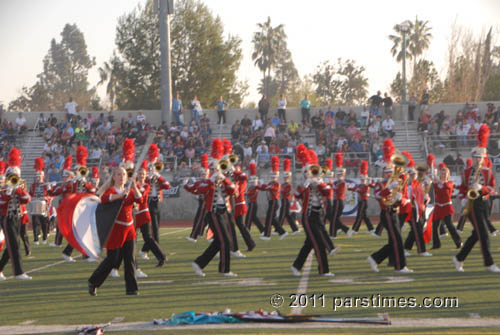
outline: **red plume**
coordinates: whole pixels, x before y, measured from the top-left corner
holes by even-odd
[[[153,143],[152,143],[148,149],[147,156],[148,154],[148,160],[152,162],[155,162],[159,155],[159,152],[157,144]]]
[[[433,168],[435,165],[435,157],[431,152],[429,155],[428,153],[427,159],[427,163],[428,167]]]
[[[65,158],[64,166],[64,170],[68,170],[70,171],[72,167],[73,159],[74,158],[70,155]]]
[[[222,157],[223,153],[223,146],[221,140],[218,138],[214,138],[212,141],[211,153],[211,157],[218,160]]]
[[[471,158],[467,158],[466,161],[466,167],[472,167],[472,163],[473,163]]]
[[[366,176],[367,174],[368,176],[368,171],[369,167],[368,162],[369,161],[363,160],[360,165],[360,171],[359,169],[360,175]]]
[[[21,153],[21,152],[18,148],[14,147],[13,146],[8,155],[8,166],[11,167],[20,167],[22,158]]]
[[[0,175],[1,175],[5,174],[6,166],[5,167],[5,163],[2,159],[0,162]]]
[[[278,172],[279,170],[279,158],[276,156],[272,156],[271,161],[271,168],[273,172]]]
[[[334,157],[335,161],[335,167],[338,168],[342,168],[343,166],[343,162],[344,158],[342,153],[336,153]]]
[[[290,172],[291,164],[290,160],[287,158],[286,157],[283,161],[283,170],[286,172]]]
[[[36,157],[34,163],[34,170],[37,171],[43,171],[45,166],[44,160],[40,157]]]
[[[149,170],[149,164],[148,160],[143,160],[143,162],[141,164],[141,168],[147,171]]]
[[[318,159],[317,155],[314,150],[310,149],[312,150],[308,150],[309,162],[309,164],[318,164]]]
[[[489,158],[488,155],[486,155],[485,160],[485,165],[487,168],[491,168],[492,166],[492,162]]]
[[[327,158],[325,161],[325,164],[327,168],[331,171],[333,168],[333,162],[331,158]]]
[[[209,168],[208,155],[206,154],[202,154],[201,157],[201,167],[205,169],[208,169]]]
[[[227,155],[232,154],[232,143],[226,138],[225,137],[222,141],[223,147],[224,152],[223,155]]]
[[[257,174],[257,167],[255,163],[253,162],[251,163],[250,163],[248,167],[250,175],[252,176],[256,176]]]
[[[395,151],[395,147],[393,143],[392,139],[388,138],[386,139],[385,140],[383,146],[383,151],[384,161],[387,163],[389,163],[392,155],[393,155]]]
[[[408,164],[407,167],[410,168],[414,168],[415,166],[415,161],[412,159],[410,159]]]
[[[446,164],[443,162],[441,162],[438,167],[439,169],[443,169],[447,168]]]
[[[490,134],[490,129],[488,125],[484,124],[482,124],[478,132],[477,137],[478,146],[483,148],[487,148]]]
[[[135,145],[134,140],[130,138],[126,138],[123,144],[122,149],[122,160],[123,158],[125,162],[133,162],[135,158]]]
[[[77,163],[81,166],[86,166],[87,162],[88,152],[87,148],[84,146],[81,145],[77,147],[76,152],[76,159]]]
[[[99,170],[97,166],[93,166],[92,169],[92,178],[99,178]]]
[[[413,159],[412,154],[405,150],[400,153],[405,156],[408,160],[409,161]]]
[[[296,155],[298,162],[299,160],[303,168],[309,164],[309,158],[308,151],[304,144],[299,144],[296,148]]]

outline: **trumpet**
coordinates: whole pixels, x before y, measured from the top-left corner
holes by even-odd
[[[391,175],[386,184],[386,187],[389,187],[394,181],[398,181],[398,185],[390,191],[390,193],[383,201],[384,205],[389,207],[392,206],[398,202],[397,194],[402,191],[405,181],[399,177],[401,174],[405,174],[404,167],[408,164],[408,159],[403,155],[396,153],[391,158],[391,162],[394,166],[394,169]]]
[[[156,169],[156,172],[160,173],[164,168],[164,164],[161,162],[157,162],[153,164],[154,168],[155,171]]]
[[[237,164],[239,160],[238,156],[234,154],[230,154],[228,157],[228,159],[231,165],[233,165],[233,166]]]
[[[329,167],[323,166],[321,168],[321,175],[322,177],[327,176],[330,171],[328,168]]]
[[[21,179],[17,174],[9,174],[7,177],[6,182],[5,182],[7,187],[14,188],[18,187],[22,184],[26,184],[25,180]]]
[[[321,166],[314,164],[315,165],[311,165],[308,169],[309,174],[313,177],[320,177],[322,172],[323,171]]]
[[[229,170],[230,166],[230,164],[229,160],[223,159],[219,161],[217,165],[217,170],[222,173],[224,174],[225,173]]]
[[[129,178],[131,178],[133,176],[134,170],[133,168],[128,168],[130,169],[126,169],[128,179]]]
[[[82,177],[86,177],[88,175],[89,171],[87,167],[83,166],[82,166],[78,168],[77,173],[78,175]]]
[[[467,202],[462,215],[466,216],[469,214],[472,208],[474,200],[478,199],[481,195],[479,190],[474,188],[468,190],[466,195],[467,197]],[[476,170],[473,177],[473,182],[472,186],[478,184],[482,169],[482,164],[481,162]]]

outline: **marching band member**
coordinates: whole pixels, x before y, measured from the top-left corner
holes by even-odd
[[[119,166],[113,170],[112,179],[101,187],[98,193],[101,199],[101,203],[108,203],[116,201],[123,201],[122,206],[111,231],[105,246],[107,250],[107,256],[99,265],[88,280],[88,288],[90,296],[96,296],[97,290],[102,284],[119,261],[121,252],[124,262],[126,295],[138,295],[138,289],[136,275],[135,248],[135,242],[136,234],[132,212],[134,203],[141,203],[142,195],[135,180],[132,180],[130,189],[127,189],[125,185],[128,179],[127,172],[123,166]]]
[[[296,235],[299,231],[295,219],[290,211],[290,204],[293,194],[293,186],[291,182],[292,173],[290,172],[291,164],[290,160],[286,157],[283,161],[283,166],[284,174],[283,172],[284,182],[281,186],[281,202],[279,218],[279,224],[282,228],[285,220],[286,219],[292,230],[292,235]]]
[[[264,227],[261,222],[257,215],[258,209],[258,203],[257,203],[259,188],[259,180],[257,176],[257,167],[255,163],[251,162],[248,167],[250,175],[248,182],[250,186],[247,190],[246,194],[249,204],[248,214],[245,219],[245,226],[250,233],[252,223],[254,223],[262,234],[264,231]]]
[[[487,150],[490,131],[486,124],[482,124],[477,134],[478,146],[472,150],[473,166],[464,170],[462,193],[467,196],[462,201],[465,208],[465,214],[471,222],[473,227],[473,231],[458,254],[453,259],[457,271],[464,272],[463,265],[466,258],[478,240],[486,269],[492,272],[500,272],[500,269],[494,264],[489,247],[489,239],[486,225],[487,205],[486,196],[496,189],[495,177],[492,171],[484,165],[484,160]]]
[[[25,188],[25,184],[21,179],[21,172],[20,167],[22,158],[20,150],[14,147],[10,150],[8,157],[8,167],[6,171],[7,188],[0,192],[0,207],[3,224],[3,230],[5,237],[7,247],[0,260],[0,280],[6,279],[3,274],[3,270],[10,258],[12,266],[14,277],[21,280],[28,280],[33,279],[23,271],[21,258],[19,241],[22,215],[20,208],[20,204],[27,204],[31,199],[29,194]]]
[[[99,187],[100,180],[99,175],[99,170],[97,166],[92,166],[91,173],[91,177],[89,181],[92,186],[97,190]]]
[[[341,222],[341,217],[343,212],[345,196],[346,186],[345,178],[346,170],[343,166],[343,158],[344,158],[342,153],[336,153],[334,159],[335,157],[335,180],[331,186],[334,192],[334,199],[331,213],[328,215],[330,222],[330,237],[336,238],[337,234],[341,231],[348,234],[349,228]],[[347,235],[352,236],[352,232]]]
[[[185,185],[184,188],[190,192],[196,194],[202,194],[205,198],[206,219],[214,235],[213,240],[209,246],[192,264],[194,272],[199,276],[205,277],[203,270],[220,250],[219,265],[219,272],[225,276],[230,277],[236,277],[237,275],[230,271],[230,241],[227,226],[224,222],[224,218],[227,210],[226,206],[227,202],[224,196],[234,194],[236,189],[233,183],[225,176],[220,172],[219,161],[221,158],[224,150],[220,139],[216,138],[212,141],[211,157],[213,173],[209,179],[206,179],[196,185]]]
[[[329,270],[327,255],[328,244],[325,240],[330,238],[323,233],[324,229],[324,225],[321,220],[324,211],[323,198],[327,196],[331,186],[322,182],[320,176],[322,171],[321,167],[317,164],[317,157],[313,151],[308,151],[304,145],[298,145],[296,152],[297,158],[305,169],[307,174],[307,178],[303,185],[299,186],[294,196],[302,201],[302,223],[306,236],[305,242],[291,268],[291,270],[294,276],[300,276],[302,268],[308,255],[313,248],[314,250],[318,264],[318,271],[320,275],[328,277],[335,276]]]
[[[374,235],[375,231],[373,226],[367,214],[367,209],[368,201],[370,194],[370,188],[374,188],[374,184],[370,182],[370,180],[368,177],[368,161],[363,160],[360,165],[360,184],[354,186],[349,188],[350,191],[358,192],[358,200],[357,213],[355,221],[350,232],[348,232],[348,237],[358,232],[362,222],[364,221],[370,234]]]
[[[203,236],[203,232],[205,225],[205,208],[204,197],[201,195],[197,195],[198,202],[198,206],[193,223],[193,227],[190,235],[186,239],[191,242],[196,242],[198,237],[199,236]],[[200,170],[198,178],[200,178],[194,183],[200,183],[201,180],[209,178],[209,171],[208,154],[202,154],[200,159]]]
[[[462,212],[460,217],[456,228],[458,233],[461,234],[463,231],[464,226],[466,222],[467,218],[463,213],[464,209],[465,209],[463,205],[462,207]],[[461,201],[462,205],[464,203],[463,201],[466,197],[466,195],[462,191],[464,183],[464,176],[462,171],[461,180],[461,184],[457,186],[455,186],[459,191],[458,197]],[[465,167],[464,172],[466,168],[471,168],[473,163],[471,158],[467,158]]]
[[[450,172],[444,162],[439,165],[439,179],[434,181],[433,185],[435,197],[435,205],[433,213],[432,232],[432,236],[433,242],[432,249],[439,249],[441,246],[440,238],[438,230],[442,222],[445,223],[457,248],[458,249],[462,247],[462,241],[453,224],[452,223],[452,216],[454,213],[454,209],[452,203],[452,194],[454,189],[454,185],[453,181],[449,180]]]
[[[49,186],[44,183],[44,162],[41,157],[37,157],[34,162],[35,180],[30,189],[30,195],[32,198],[32,222],[34,238],[34,244],[38,246],[39,242],[40,228],[42,232],[42,244],[46,244],[49,229],[48,204],[50,201],[48,193],[49,193]]]
[[[281,185],[279,181],[279,158],[276,156],[272,156],[271,161],[271,181],[267,184],[260,184],[259,189],[263,191],[267,191],[268,197],[268,209],[266,215],[266,221],[264,231],[260,238],[262,240],[270,240],[271,232],[271,226],[273,226],[280,236],[280,240],[284,239],[289,234],[280,226],[276,217],[276,211],[278,207],[278,201],[280,194],[281,189]]]
[[[148,149],[148,160],[151,166],[149,175],[146,180],[151,187],[148,202],[148,206],[151,217],[151,221],[152,235],[154,240],[159,244],[160,211],[159,204],[163,199],[163,190],[167,190],[170,189],[170,183],[163,178],[160,173],[163,169],[163,163],[158,160],[159,152],[157,145],[153,143]],[[149,250],[146,244],[144,244],[139,254],[144,259],[149,259],[147,254]]]
[[[325,178],[329,179],[329,183],[325,182],[326,185],[331,186],[324,190],[323,199],[324,200],[322,204],[326,210],[323,214],[322,219],[323,217],[322,224],[318,227],[322,234],[323,240],[328,252],[333,255],[339,251],[341,247],[335,248],[332,240],[326,229],[326,220],[330,220],[329,214],[333,212],[333,195],[334,191],[332,187],[334,180],[335,173],[333,169],[333,163],[332,159],[328,158],[325,161],[325,167],[321,168]],[[307,180],[309,171],[305,168],[305,177]],[[299,150],[303,150],[302,145],[298,145]],[[312,157],[315,157],[315,155],[311,153]]]
[[[234,195],[234,199],[235,205],[234,207],[236,224],[247,246],[247,251],[252,251],[256,245],[250,233],[245,224],[247,209],[245,199],[245,195],[247,187],[247,182],[248,178],[247,174],[242,171],[240,163],[238,163],[235,167],[233,174],[233,182],[236,187],[236,191]]]
[[[403,184],[406,178],[402,175],[403,167],[406,161],[399,155],[394,155],[395,148],[391,139],[386,139],[383,149],[385,162],[384,173],[384,180],[376,185],[375,190],[375,197],[379,202],[381,210],[380,217],[381,222],[388,233],[388,243],[367,258],[371,268],[375,272],[379,272],[378,265],[386,258],[391,256],[396,271],[402,273],[411,273],[412,271],[406,267],[406,261],[397,213],[397,209],[402,198]]]

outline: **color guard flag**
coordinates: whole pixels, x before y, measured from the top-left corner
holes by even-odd
[[[67,240],[70,245],[89,257],[98,258],[101,252],[102,248],[105,244],[113,227],[114,222],[118,214],[121,207],[121,201],[116,201],[109,203],[101,204],[99,198],[93,194],[85,193],[71,194],[63,199],[57,209],[58,226],[61,233]]]
[[[2,251],[5,243],[5,236],[3,232],[4,231],[0,229],[0,251]]]

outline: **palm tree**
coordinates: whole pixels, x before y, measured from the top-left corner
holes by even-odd
[[[429,21],[424,21],[418,20],[418,17],[416,15],[415,21],[410,23],[410,29],[408,42],[408,46],[413,57],[413,66],[415,72],[418,61],[418,57],[422,55],[424,51],[428,49],[430,45],[430,40],[432,39],[432,35],[431,31],[432,29],[429,25]]]
[[[110,102],[110,108],[112,111],[114,107],[114,103],[118,82],[117,78],[122,66],[122,64],[119,58],[114,53],[109,62],[104,62],[103,67],[99,67],[98,69],[100,77],[100,81],[96,84],[99,86],[104,84],[107,80],[106,93],[109,98]]]
[[[254,51],[252,54],[252,59],[263,74],[264,91],[268,96],[269,79],[271,74],[271,70],[275,65],[278,51],[280,44],[286,40],[286,35],[284,31],[284,26],[281,24],[273,28],[271,24],[271,20],[269,16],[266,22],[257,24],[260,31],[256,32],[253,37]]]

